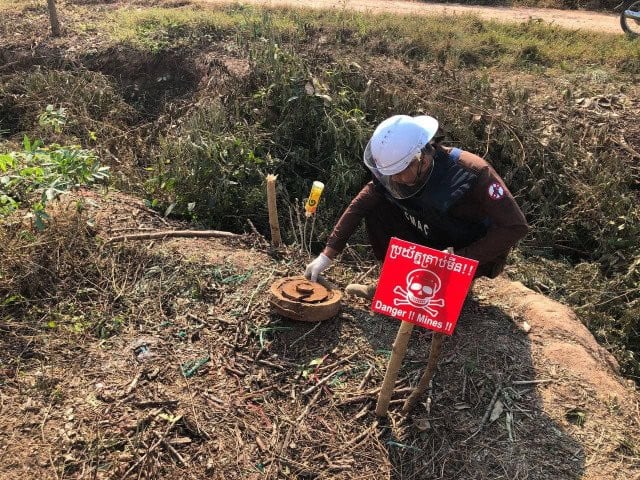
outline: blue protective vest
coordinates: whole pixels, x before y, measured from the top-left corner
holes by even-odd
[[[482,218],[475,221],[457,218],[449,213],[451,208],[463,199],[476,185],[478,178],[478,173],[458,165],[461,150],[454,147],[448,155],[444,150],[437,149],[434,158],[433,170],[426,184],[417,194],[407,199],[400,200],[393,197],[383,188],[386,197],[403,211],[406,218],[421,234],[425,240],[425,244],[434,248],[443,249],[448,247],[461,248],[465,247],[486,235],[490,222],[488,218]]]

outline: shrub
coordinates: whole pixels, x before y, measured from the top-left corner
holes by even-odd
[[[46,204],[69,190],[107,179],[109,167],[101,166],[94,151],[81,148],[77,145],[63,146],[55,143],[47,146],[40,140],[32,141],[25,135],[23,141],[23,150],[0,154],[0,217],[10,214],[22,204],[31,208],[37,229],[43,229],[48,216],[45,210]],[[55,110],[50,105],[40,117],[41,125],[49,127],[59,133],[66,122],[66,116],[63,109]]]

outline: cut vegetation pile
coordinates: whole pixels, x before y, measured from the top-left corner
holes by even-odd
[[[636,433],[608,437],[604,453],[589,434],[574,443],[585,410],[581,399],[571,399],[573,412],[540,416],[538,390],[518,388],[513,379],[529,379],[545,369],[526,361],[530,344],[505,314],[476,300],[466,306],[467,319],[449,345],[434,403],[458,411],[429,417],[431,423],[373,424],[370,410],[397,324],[371,318],[362,304],[305,336],[311,328],[268,315],[264,290],[275,277],[300,274],[307,254],[318,250],[349,199],[368,178],[359,158],[375,124],[393,113],[430,114],[441,120],[444,142],[479,153],[501,172],[533,225],[532,232],[515,253],[509,273],[532,288],[571,305],[600,343],[612,352],[629,378],[640,376],[640,310],[639,103],[640,43],[622,37],[571,32],[532,22],[515,26],[481,22],[474,17],[405,19],[283,10],[267,11],[238,6],[212,11],[174,2],[158,7],[62,3],[65,36],[46,39],[46,6],[15,1],[0,7],[0,169],[0,212],[4,226],[0,240],[0,327],[3,333],[2,384],[13,392],[1,415],[19,422],[23,412],[38,412],[34,425],[5,424],[15,442],[0,454],[15,460],[7,471],[17,476],[21,465],[74,478],[167,477],[191,467],[196,477],[221,472],[220,477],[354,478],[350,468],[372,478],[574,478],[581,473],[629,478],[637,464]],[[289,250],[268,254],[260,236],[243,237],[237,246],[201,241],[131,246],[102,245],[102,238],[134,230],[194,226],[268,235],[264,176],[278,173],[281,226]],[[73,202],[54,203],[64,191],[102,181],[109,175],[115,188],[145,198],[146,208],[119,194],[102,196],[86,191]],[[314,179],[327,185],[313,228],[301,218],[301,203]],[[359,233],[339,264],[363,270],[370,259]],[[420,335],[399,389],[413,384],[430,338]],[[499,385],[500,399],[517,418],[490,424],[482,417]],[[49,440],[49,458],[34,454],[30,466],[21,445],[36,434]],[[588,460],[602,457],[625,464],[616,472],[608,462],[597,472]],[[496,335],[517,338],[496,356]],[[30,167],[42,156],[53,160],[41,171]],[[549,458],[548,451],[563,444],[562,458]],[[325,388],[311,388],[329,374]],[[606,417],[604,403],[593,408]]]

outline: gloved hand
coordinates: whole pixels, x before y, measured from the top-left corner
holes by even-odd
[[[318,275],[328,268],[333,262],[329,257],[321,253],[312,262],[307,265],[304,276],[313,282],[317,282]]]

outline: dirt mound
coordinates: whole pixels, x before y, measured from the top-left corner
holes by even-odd
[[[584,445],[587,452],[585,478],[635,478],[630,472],[623,473],[609,460],[618,455],[629,466],[634,465],[636,473],[638,465],[636,442],[639,434],[638,395],[633,380],[623,380],[619,375],[617,363],[613,356],[598,344],[588,330],[568,307],[532,291],[518,282],[498,280],[477,282],[474,290],[477,295],[508,313],[519,327],[528,331],[527,338],[530,343],[532,365],[535,370],[540,393],[541,407],[555,421],[566,426],[574,438]],[[600,442],[604,438],[609,438],[607,444]]]
[[[104,284],[92,279],[96,293],[80,304],[86,313],[98,306],[120,321],[120,329],[102,337],[78,320],[80,311],[68,320],[62,315],[85,290],[79,277],[77,290],[38,306],[41,323],[25,318],[3,317],[1,342],[0,471],[2,478],[197,478],[327,478],[472,479],[497,478],[632,478],[639,474],[637,393],[615,373],[615,363],[567,308],[505,279],[477,282],[466,303],[456,333],[447,340],[432,388],[408,419],[399,410],[425,365],[430,343],[429,331],[415,329],[387,419],[376,419],[373,410],[398,322],[371,313],[365,302],[348,297],[339,316],[318,324],[289,321],[270,312],[267,287],[279,277],[299,274],[307,256],[292,248],[270,251],[261,239],[249,235],[234,239],[178,239],[106,244],[101,240],[125,232],[185,228],[148,210],[140,201],[115,192],[101,195],[86,191],[81,196],[96,236],[101,258],[112,262]],[[342,287],[355,273],[334,269],[333,277]],[[523,331],[525,320],[532,329]]]
[[[629,393],[624,385],[633,385],[629,382],[623,383],[618,376],[619,368],[615,358],[597,343],[592,335],[569,308],[532,291],[518,282],[507,282],[503,280],[492,285],[494,291],[490,297],[496,301],[503,303],[532,327],[529,336],[533,343],[539,346],[541,357],[560,364],[595,389],[598,394],[605,394],[601,398],[609,399],[613,396],[624,397]]]

